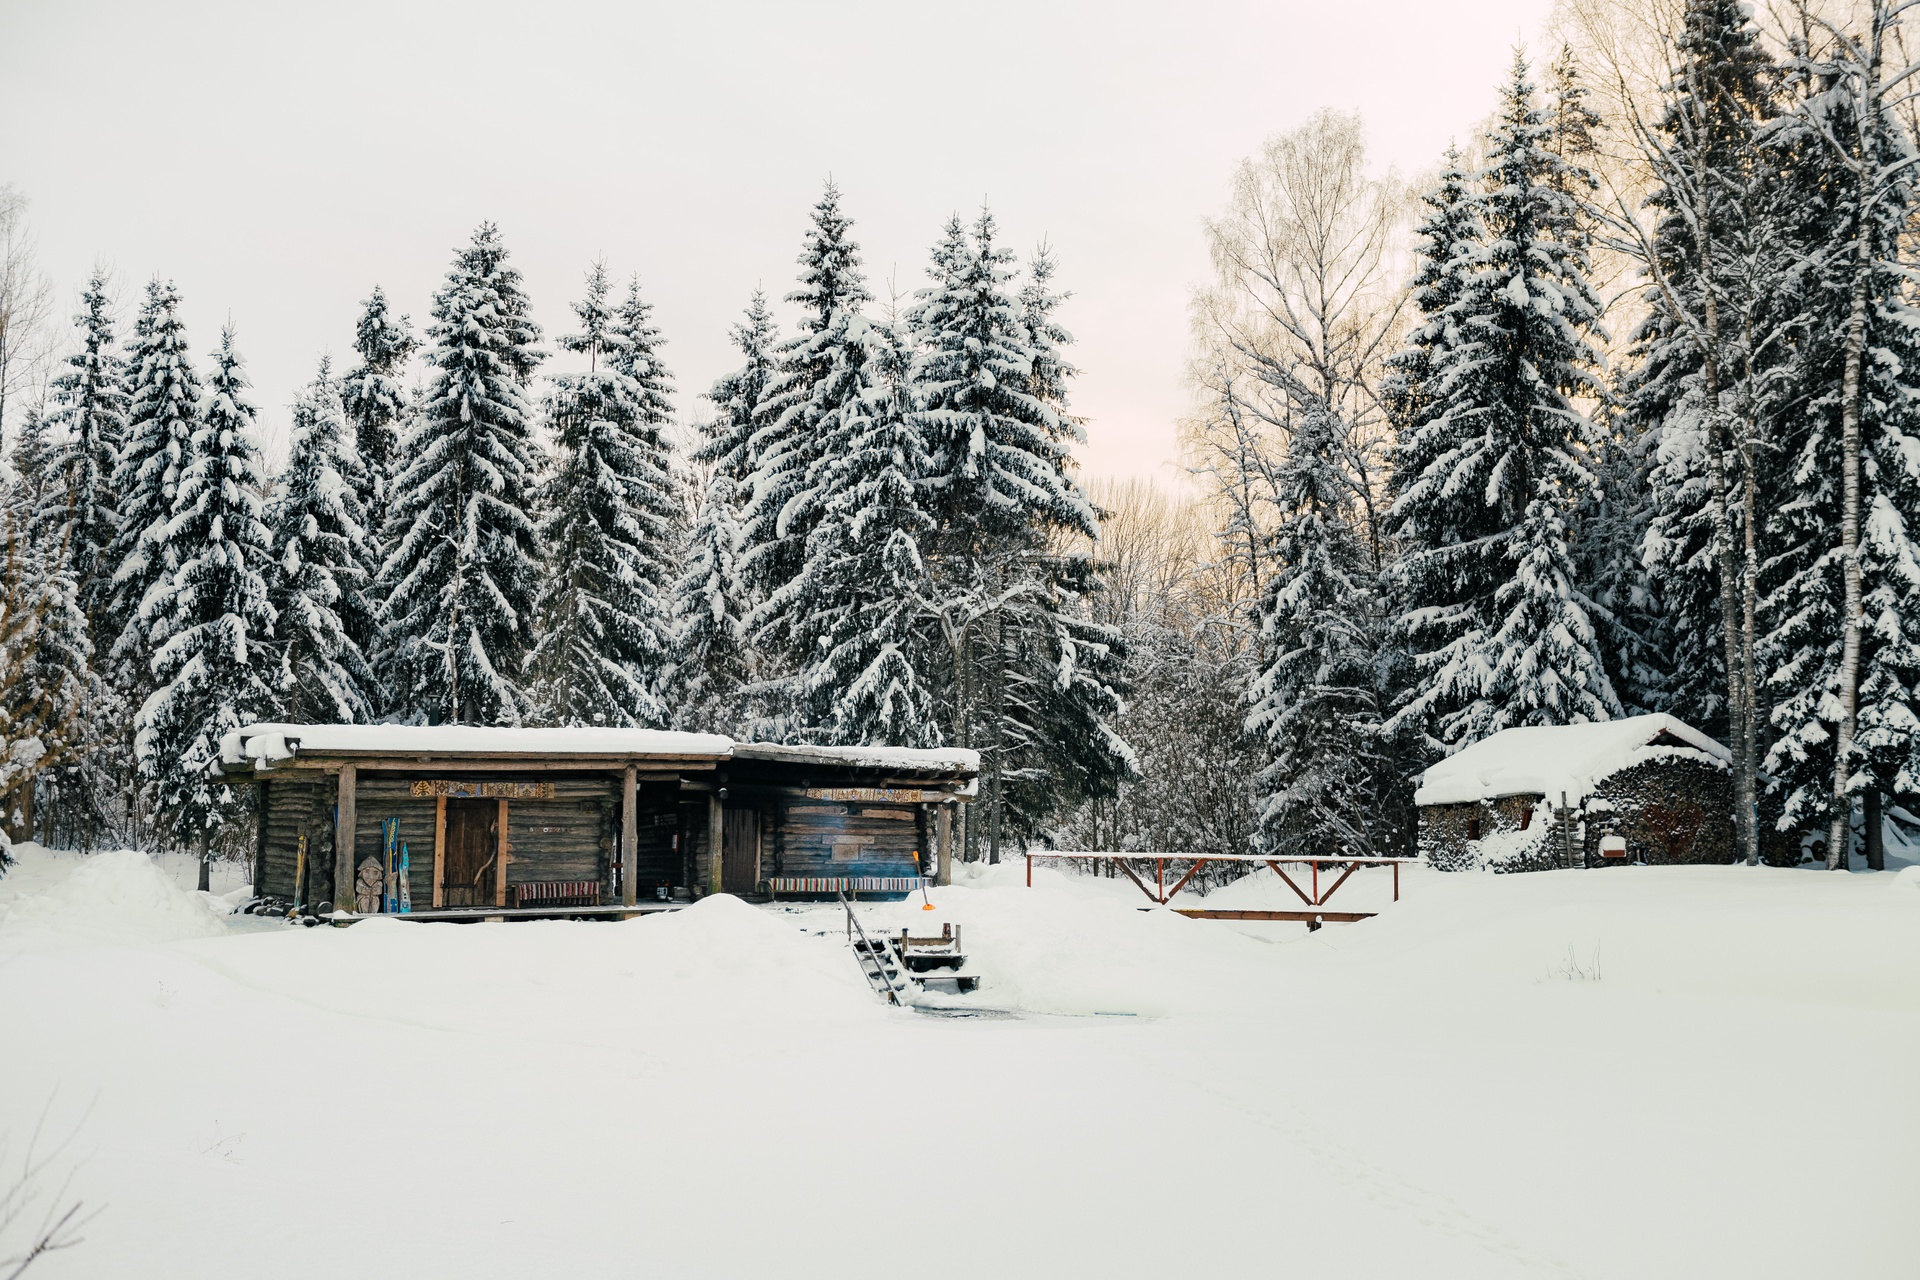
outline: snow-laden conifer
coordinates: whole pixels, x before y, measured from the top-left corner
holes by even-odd
[[[1070,473],[1070,446],[1084,434],[1066,411],[1066,383],[1072,372],[1062,350],[1072,339],[1053,317],[1061,299],[1051,285],[1051,258],[1018,296],[1011,291],[1011,255],[997,243],[997,226],[985,210],[970,228],[951,218],[933,252],[928,285],[905,316],[913,331],[914,422],[927,448],[924,503],[935,524],[923,539],[923,552],[944,648],[939,683],[949,739],[983,751],[985,804],[968,826],[969,845],[996,853],[1004,839],[1030,839],[1053,814],[1134,775],[1131,751],[1112,729],[1125,646],[1117,630],[1092,620],[1086,598],[1100,586],[1098,570],[1088,558],[1053,553],[1055,538],[1097,537],[1097,514]]]
[[[377,285],[363,304],[353,343],[360,360],[342,375],[339,389],[343,410],[352,429],[353,442],[363,465],[358,494],[363,508],[377,521],[386,501],[386,491],[394,467],[399,428],[407,413],[406,392],[398,376],[419,344],[406,315],[394,317],[383,289]]]
[[[755,469],[752,440],[763,420],[758,409],[775,374],[776,327],[762,292],[754,291],[743,321],[734,326],[733,339],[743,358],[741,367],[717,380],[707,394],[717,413],[705,426],[706,438],[696,451],[695,461],[711,469],[700,499],[683,570],[675,584],[674,722],[678,727],[727,732],[742,728],[741,690],[751,676],[750,649],[744,627],[753,603],[739,564],[742,534],[739,520]]]
[[[778,652],[790,645],[794,610],[806,607],[786,589],[804,561],[806,539],[818,517],[818,493],[808,486],[832,417],[845,406],[856,404],[865,392],[864,304],[871,302],[850,220],[841,212],[839,188],[830,182],[812,211],[801,254],[799,285],[785,300],[800,306],[799,331],[778,347],[778,368],[757,409],[760,420],[750,443],[755,467],[749,493],[743,495],[741,566],[760,601],[752,626],[761,643]]]
[[[1261,605],[1262,669],[1253,686],[1247,729],[1266,743],[1270,760],[1257,779],[1261,842],[1266,850],[1294,854],[1343,849],[1358,853],[1371,851],[1370,817],[1378,758],[1376,736],[1379,724],[1370,630],[1375,584],[1355,521],[1355,486],[1337,460],[1335,423],[1324,409],[1301,416],[1276,475],[1277,524],[1273,531],[1275,572]]]
[[[1830,860],[1844,869],[1844,832],[1858,803],[1875,813],[1881,796],[1910,793],[1920,781],[1915,752],[1920,749],[1920,549],[1914,541],[1920,506],[1920,316],[1912,304],[1903,239],[1920,204],[1910,146],[1888,98],[1874,112],[1860,109],[1874,100],[1852,76],[1871,78],[1863,69],[1813,62],[1798,68],[1808,95],[1772,141],[1797,159],[1789,177],[1791,199],[1804,218],[1794,238],[1807,247],[1797,300],[1804,332],[1780,389],[1778,420],[1793,427],[1775,437],[1779,460],[1765,515],[1769,554],[1760,605],[1759,659],[1771,697],[1772,742],[1763,766],[1781,803],[1781,831],[1825,827]],[[1848,474],[1851,469],[1857,515],[1859,644],[1852,657],[1853,716],[1848,716]],[[1844,786],[1836,786],[1836,753],[1845,743]]]
[[[328,359],[323,358],[313,381],[302,391],[292,410],[288,461],[275,481],[265,515],[273,552],[268,575],[280,660],[278,680],[284,718],[297,723],[368,723],[379,705],[372,668],[358,638],[373,631],[369,600],[370,537],[362,501],[363,463],[346,436],[345,416]]]
[[[520,674],[532,645],[535,601],[543,569],[532,502],[539,471],[527,382],[543,357],[527,297],[493,223],[483,223],[456,258],[435,298],[428,355],[432,378],[404,437],[389,499],[379,590],[386,669],[382,673],[393,706],[402,716],[440,723],[519,724],[529,709]]]
[[[167,531],[198,427],[202,387],[193,366],[175,287],[156,278],[149,283],[127,356],[128,402],[126,434],[116,462],[112,487],[118,499],[116,532],[107,552],[112,571],[107,630],[113,681],[138,704],[152,687],[152,653],[147,630],[147,599],[180,566]]]
[[[110,592],[113,566],[108,556],[117,523],[112,475],[128,418],[125,371],[115,344],[109,282],[104,272],[95,270],[84,289],[75,322],[79,330],[79,346],[51,382],[48,424],[53,434],[53,507],[43,510],[39,520],[54,544],[66,547],[81,606],[92,623],[103,615]]]
[[[602,263],[588,272],[586,297],[574,307],[582,329],[560,340],[565,348],[588,356],[589,372],[557,376],[550,406],[557,457],[543,491],[543,541],[552,559],[539,604],[540,636],[531,661],[542,717],[553,723],[660,726],[668,719],[661,688],[672,648],[668,588],[677,511],[675,483],[662,431],[670,411],[670,381],[658,356],[659,336],[635,281],[618,309],[608,305],[609,286]]]
[[[214,832],[233,814],[243,798],[216,774],[222,735],[271,716],[277,706],[274,619],[267,579],[272,549],[261,511],[262,464],[243,365],[227,328],[202,399],[169,517],[155,538],[174,567],[148,596],[141,609],[153,647],[154,690],[141,705],[136,722],[135,753],[163,824],[176,840],[201,851],[200,888],[209,887],[208,845]]]
[[[792,681],[796,717],[821,741],[838,744],[885,744],[928,748],[942,742],[938,708],[930,682],[933,643],[925,601],[925,571],[917,541],[933,524],[922,508],[923,443],[910,413],[908,352],[898,333],[875,323],[866,327],[870,366],[863,378],[874,390],[833,414],[810,485],[820,496],[820,518],[809,539],[797,587],[807,606],[796,622],[795,651],[805,656]]]
[[[1408,551],[1396,567],[1401,626],[1416,654],[1417,684],[1397,716],[1401,722],[1432,723],[1441,741],[1457,746],[1510,726],[1606,719],[1620,713],[1593,629],[1592,603],[1574,580],[1565,527],[1566,505],[1595,483],[1586,461],[1597,431],[1573,399],[1604,392],[1596,377],[1599,304],[1589,284],[1572,200],[1557,187],[1563,164],[1545,145],[1550,133],[1518,56],[1488,146],[1477,206],[1483,237],[1459,253],[1458,296],[1438,319],[1448,334],[1426,379],[1438,411],[1415,431],[1410,452],[1427,461],[1396,499],[1391,518]]]

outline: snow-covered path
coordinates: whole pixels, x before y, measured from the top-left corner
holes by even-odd
[[[1270,938],[1134,909],[1132,886],[1002,868],[918,903],[863,907],[871,929],[959,921],[986,981],[980,999],[1034,1016],[959,1020],[885,1010],[867,992],[827,910],[760,911],[726,898],[632,924],[362,925],[319,931],[227,919],[134,861],[118,869],[112,910],[77,913],[60,880],[75,860],[31,850],[0,890],[0,1017],[5,1041],[0,1131],[74,1130],[75,1193],[103,1208],[81,1247],[36,1266],[38,1276],[605,1275],[719,1276],[1309,1274],[1319,1276],[1909,1276],[1920,1253],[1909,1220],[1920,1180],[1920,872],[1900,877],[1714,868],[1412,878],[1401,906],[1369,924]]]

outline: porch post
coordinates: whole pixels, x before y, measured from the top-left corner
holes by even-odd
[[[951,885],[952,865],[952,802],[946,802],[935,806],[936,885]]]
[[[637,769],[631,762],[624,772],[620,855],[621,881],[621,903],[625,906],[634,906],[637,900],[636,876],[637,872]]]
[[[722,892],[723,834],[723,804],[717,792],[708,792],[708,892],[713,895]]]
[[[355,904],[352,896],[355,876],[353,859],[357,793],[357,769],[353,763],[342,764],[338,780],[334,844],[333,903],[336,910],[351,912]]]

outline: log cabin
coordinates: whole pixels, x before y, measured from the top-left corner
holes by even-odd
[[[630,729],[530,729],[451,726],[268,724],[249,725],[224,737],[219,768],[226,780],[256,788],[257,835],[253,871],[256,896],[312,906],[331,904],[342,917],[387,909],[379,888],[390,838],[407,853],[412,914],[420,918],[619,915],[662,909],[714,892],[754,897],[900,897],[919,888],[921,875],[950,876],[954,807],[973,797],[980,764],[974,751],[743,743],[713,735]]]

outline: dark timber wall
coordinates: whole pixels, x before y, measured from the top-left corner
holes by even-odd
[[[262,853],[261,885],[255,889],[256,894],[294,898],[298,840],[303,828],[308,836],[308,878],[305,902],[312,903],[332,899],[332,854],[336,781],[333,775],[313,774],[271,779],[263,789],[265,837]]]
[[[913,874],[914,853],[927,848],[917,807],[795,799],[782,805],[775,824],[772,865],[764,854],[768,844],[763,827],[762,876],[899,876]]]

